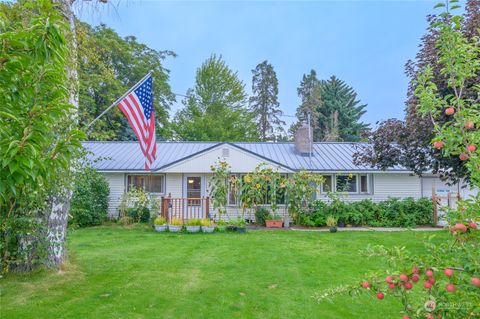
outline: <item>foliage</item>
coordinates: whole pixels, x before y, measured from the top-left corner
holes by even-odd
[[[154,220],[154,225],[166,225],[167,223],[166,219],[162,216],[157,216]]]
[[[352,295],[366,292],[376,295],[378,299],[383,299],[387,290],[391,291],[392,296],[401,299],[404,309],[404,318],[480,318],[480,234],[478,230],[480,193],[475,197],[458,203],[458,208],[449,210],[447,217],[452,240],[436,244],[429,241],[425,243],[425,252],[418,256],[402,248],[388,249],[377,247],[366,250],[369,256],[379,255],[387,258],[390,270],[385,271],[388,276],[384,279],[378,274],[358,286],[347,289]],[[476,146],[480,144],[480,135],[477,130],[480,117],[480,105],[478,101],[480,90],[478,83],[473,86],[474,97],[468,94],[470,81],[477,78],[480,67],[480,48],[478,38],[468,39],[462,32],[462,16],[452,16],[448,8],[451,3],[450,11],[459,7],[456,0],[447,3],[447,11],[441,15],[442,19],[433,25],[437,35],[436,46],[438,51],[437,64],[442,66],[439,71],[444,80],[449,93],[445,94],[436,83],[432,66],[428,66],[416,77],[414,94],[418,100],[420,113],[432,121],[435,136],[432,141],[437,149],[447,158],[454,156],[464,162],[474,188],[480,188],[480,158],[476,152]],[[423,287],[412,293],[412,287],[423,278]],[[335,292],[325,293],[321,298],[330,298]],[[441,2],[435,7],[446,7]]]
[[[74,181],[74,185],[70,207],[70,223],[81,227],[99,225],[107,219],[108,211],[108,197],[110,192],[109,185],[105,177],[90,166],[86,166],[75,172]]]
[[[144,223],[150,221],[151,217],[157,215],[159,211],[159,201],[149,194],[145,192],[142,188],[138,188],[132,185],[131,185],[129,190],[122,195],[121,200],[119,207],[121,219],[123,219],[126,217],[136,223],[140,222]]]
[[[188,220],[187,220],[185,224],[187,226],[201,226],[201,219],[193,218]]]
[[[415,227],[419,225],[431,225],[433,222],[433,206],[430,198],[421,198],[416,200],[412,198],[407,198],[403,199],[393,198],[377,203],[369,199],[353,202],[347,202],[339,198],[334,197],[328,202],[318,200],[313,202],[308,209],[302,211],[299,218],[299,224],[313,227],[326,226],[326,218],[330,215],[335,217],[339,223],[360,226],[385,227]]]
[[[169,225],[176,226],[182,226],[184,224],[182,220],[178,218],[174,217],[170,219],[169,224]]]
[[[200,225],[203,227],[213,227],[215,225],[213,221],[213,220],[206,218],[200,220]]]
[[[283,217],[277,214],[270,214],[267,219],[268,220],[283,220]]]
[[[444,66],[439,58],[440,49],[436,44],[440,36],[438,23],[446,20],[448,16],[430,15],[428,19],[428,32],[422,39],[422,43],[414,61],[408,61],[406,68],[406,74],[411,80],[407,93],[405,120],[390,119],[380,123],[377,129],[369,134],[369,145],[364,144],[360,146],[354,156],[356,163],[384,169],[397,165],[401,165],[419,174],[427,172],[437,173],[453,182],[465,177],[469,178],[469,172],[464,162],[454,155],[448,155],[431,146],[432,140],[436,135],[431,117],[427,114],[420,112],[420,103],[419,98],[415,93],[417,82],[427,68],[431,70],[431,81],[435,84],[439,97],[448,100],[448,96],[454,92],[448,83],[448,79],[442,70]],[[480,12],[478,0],[468,0],[459,31],[471,42],[476,42],[475,37],[480,36],[480,31],[478,27],[480,19]],[[480,83],[480,73],[477,69],[472,76],[465,81],[462,92],[465,97],[473,98],[477,96],[475,85]],[[439,125],[450,122],[450,117],[444,114],[439,114],[435,121]],[[478,52],[476,60],[480,59]]]
[[[96,27],[92,27],[86,23],[76,20],[76,33],[78,45],[78,70],[80,86],[79,91],[79,121],[81,126],[85,127],[151,70],[154,80],[153,90],[155,117],[159,139],[171,138],[171,129],[168,118],[168,111],[175,98],[168,83],[169,77],[169,70],[164,67],[164,61],[169,57],[174,57],[175,53],[168,51],[157,51],[140,42],[133,36],[121,37],[113,30],[102,24]],[[100,118],[87,132],[89,140],[134,140],[135,136],[122,112],[115,107]]]
[[[335,216],[331,215],[329,215],[328,217],[327,215],[326,221],[326,225],[329,227],[336,227],[337,225],[337,218]]]
[[[187,91],[187,96],[183,102],[185,107],[175,115],[174,122],[175,138],[180,140],[197,141],[253,141],[258,140],[258,130],[253,120],[253,114],[246,109],[247,100],[244,85],[236,73],[229,68],[221,56],[213,55],[207,59],[197,71],[195,81],[195,86]]]
[[[261,225],[265,225],[265,220],[267,220],[270,216],[271,215],[269,210],[267,208],[263,207],[260,207],[255,210],[255,220],[257,224]]]
[[[253,97],[252,95],[249,100],[251,112],[255,115],[255,121],[260,132],[260,141],[275,140],[277,136],[283,134],[283,129],[282,125],[286,125],[284,121],[280,119],[283,112],[279,109],[278,94],[278,81],[273,66],[266,61],[260,62],[253,71],[252,88]]]
[[[287,205],[288,211],[293,218],[294,222],[298,224],[301,211],[308,207],[308,204],[317,192],[317,186],[323,182],[323,178],[321,175],[304,171],[300,171],[294,173],[288,180],[286,184],[287,200]]]
[[[228,225],[234,226],[237,227],[242,227],[246,226],[246,220],[240,217],[236,217],[238,218],[234,218],[228,221]]]
[[[213,208],[218,210],[219,216],[220,221],[225,213],[226,213],[226,209],[228,192],[228,185],[230,182],[234,185],[237,185],[236,177],[230,173],[230,165],[225,161],[219,160],[216,162],[210,168],[213,173],[209,183],[209,191],[213,205]]]
[[[49,1],[25,1],[21,3],[0,3],[0,175],[0,250],[2,262],[2,272],[7,272],[11,266],[21,265],[30,268],[36,263],[44,263],[43,253],[47,250],[45,227],[53,197],[66,196],[71,185],[70,163],[77,155],[83,135],[75,126],[73,106],[68,104],[70,92],[67,85],[67,69],[69,58],[69,51],[66,39],[68,28],[64,18]]]

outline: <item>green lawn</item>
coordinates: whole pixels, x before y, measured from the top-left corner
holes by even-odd
[[[251,231],[245,234],[160,234],[145,228],[100,227],[77,230],[69,234],[69,262],[61,272],[42,271],[31,275],[10,275],[0,281],[0,318],[291,318],[400,318],[400,304],[388,295],[382,302],[367,296],[355,300],[345,296],[337,298],[334,303],[319,303],[312,297],[323,289],[340,284],[360,282],[364,273],[382,267],[381,259],[360,257],[359,250],[370,244],[404,245],[413,250],[420,250],[425,233],[415,232],[386,233],[372,232],[343,232],[334,234],[313,232]]]

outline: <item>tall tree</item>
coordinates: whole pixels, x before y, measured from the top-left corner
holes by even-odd
[[[253,114],[246,108],[247,98],[244,85],[235,72],[228,67],[221,56],[213,55],[207,59],[197,71],[195,81],[195,86],[187,91],[187,96],[183,102],[185,107],[175,115],[174,122],[175,138],[190,141],[247,141],[258,140],[258,129],[253,121]]]
[[[320,94],[323,105],[317,110],[318,116],[318,131],[317,135],[322,140],[359,141],[363,132],[369,129],[369,125],[360,121],[361,117],[366,111],[366,104],[361,104],[357,98],[357,94],[352,87],[349,86],[343,81],[333,76],[330,79],[321,81],[321,86]]]
[[[407,96],[404,121],[392,119],[379,123],[377,130],[373,131],[368,138],[370,143],[359,148],[354,156],[357,163],[366,164],[383,169],[398,165],[402,165],[420,175],[428,171],[440,174],[444,178],[454,182],[461,178],[470,176],[464,164],[457,156],[442,156],[441,152],[431,147],[432,140],[435,135],[433,130],[434,126],[431,117],[418,113],[419,105],[418,99],[414,93],[418,76],[424,72],[427,67],[431,68],[433,81],[442,97],[447,97],[454,93],[442,71],[443,66],[439,59],[439,50],[436,44],[439,36],[438,23],[447,21],[450,17],[446,16],[429,15],[427,19],[429,26],[426,34],[422,37],[419,51],[414,60],[409,60],[405,67],[407,76],[411,79],[407,92]],[[480,0],[468,0],[463,18],[461,31],[469,41],[477,41],[480,31],[478,21],[480,21]],[[477,76],[468,79],[463,93],[468,99],[478,99],[475,87],[480,81],[480,72]],[[442,125],[449,118],[445,114],[436,120],[437,125]]]
[[[154,78],[153,91],[154,98],[155,118],[157,122],[157,134],[159,139],[166,139],[171,137],[171,131],[168,112],[175,98],[168,83],[169,77],[169,70],[163,67],[164,60],[170,56],[176,56],[172,51],[158,51],[138,42],[136,38],[132,36],[122,38],[113,30],[104,25],[93,27],[77,20],[77,30],[79,65],[80,95],[79,115],[81,126],[86,126],[105,109],[151,70]],[[126,119],[119,109],[115,107],[98,120],[88,131],[88,138],[92,140],[134,140],[135,136]]]
[[[313,131],[313,139],[317,141],[321,139],[318,123],[319,116],[318,111],[322,104],[320,93],[320,82],[317,78],[316,71],[312,69],[309,74],[304,74],[299,87],[297,89],[297,93],[301,100],[301,105],[297,108],[296,115],[299,121],[290,128],[290,132],[293,134],[300,123],[307,123],[309,115],[310,117],[310,121]]]
[[[283,125],[286,123],[279,117],[284,113],[279,109],[278,94],[278,82],[276,74],[272,65],[265,60],[261,63],[253,70],[252,87],[253,96],[250,97],[250,111],[254,114],[256,123],[260,130],[260,138],[262,141],[275,140],[277,135],[283,133]]]

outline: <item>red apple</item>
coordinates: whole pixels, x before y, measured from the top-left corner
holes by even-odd
[[[425,272],[425,275],[428,277],[432,277],[434,275],[433,270],[429,269]]]
[[[449,268],[448,268],[444,270],[444,274],[448,277],[452,277],[454,272],[453,269]]]
[[[389,289],[395,289],[396,287],[397,286],[393,283],[389,283],[388,285]]]
[[[409,290],[413,288],[413,284],[412,283],[407,281],[404,285],[405,289]]]
[[[477,229],[477,224],[475,222],[471,221],[469,224],[469,227],[473,229]]]
[[[464,128],[465,127],[467,129],[473,129],[474,127],[474,123],[470,120],[468,120],[465,124]]]
[[[388,283],[392,283],[393,281],[393,277],[391,276],[387,276],[385,280],[387,284]]]
[[[449,107],[445,109],[445,114],[451,116],[449,115],[453,115],[455,113],[455,109],[453,107]]]
[[[434,316],[432,314],[428,314],[426,318],[429,319],[434,319]]]
[[[419,268],[415,266],[412,268],[412,273],[417,274],[419,274]]]
[[[384,299],[384,294],[381,292],[379,292],[375,295],[378,297],[376,298],[380,300]]]
[[[414,283],[415,281],[415,283],[419,281],[419,276],[417,274],[413,274],[411,278]]]
[[[462,152],[459,156],[459,158],[461,161],[465,161],[468,160],[469,156],[467,154],[463,153]]]
[[[446,290],[449,292],[455,292],[456,288],[453,284],[450,283],[446,285]]]
[[[467,231],[467,226],[461,223],[457,223],[455,226],[455,229],[464,233],[468,232]]]
[[[404,319],[409,319],[411,318],[407,315],[405,315],[401,318]]]
[[[475,286],[480,287],[480,278],[472,277],[471,282],[471,284]]]
[[[440,149],[443,148],[444,144],[444,142],[442,141],[435,141],[434,144],[433,144],[436,149]]]
[[[430,277],[428,280],[428,283],[429,281],[432,285],[435,284],[436,280],[434,277]]]
[[[432,285],[429,281],[425,281],[423,284],[424,288],[429,289],[431,289]]]
[[[408,276],[405,274],[401,274],[399,277],[400,280],[405,282],[408,281]]]
[[[472,153],[476,151],[476,146],[472,144],[468,144],[467,146],[467,150]]]
[[[362,287],[366,289],[370,287],[370,284],[366,281],[362,283]]]

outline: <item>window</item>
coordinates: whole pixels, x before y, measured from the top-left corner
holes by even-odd
[[[357,175],[353,175],[349,174],[351,175],[337,175],[336,178],[336,191],[339,192],[357,193]]]
[[[333,180],[331,175],[325,175],[323,176],[324,180],[322,184],[322,187],[321,192],[324,193],[330,192],[333,190],[333,186],[332,184]]]
[[[364,193],[365,194],[369,193],[369,180],[368,175],[364,174],[361,174],[360,177],[360,193]]]
[[[135,188],[142,188],[145,192],[154,193],[164,193],[164,189],[165,175],[127,175],[127,190],[129,191],[133,185]]]

